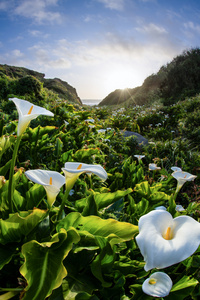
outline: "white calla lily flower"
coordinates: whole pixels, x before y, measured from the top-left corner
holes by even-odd
[[[92,119],[86,119],[85,122],[89,122],[94,123],[95,122],[94,119],[90,118]]]
[[[146,272],[154,268],[165,268],[172,265],[180,262],[184,260],[190,256],[195,252],[198,247],[200,243],[200,223],[195,220],[191,217],[187,216],[179,216],[173,219],[172,215],[168,212],[163,210],[153,210],[139,219],[139,235],[136,236],[136,241],[146,264],[144,268]]]
[[[180,212],[185,211],[185,210],[182,205],[176,205],[176,208],[175,208],[177,212]]]
[[[71,189],[78,178],[81,174],[85,173],[89,175],[92,173],[96,175],[105,181],[107,178],[107,173],[101,165],[96,165],[88,164],[77,162],[66,162],[64,168],[62,168],[63,171],[65,175],[66,181],[66,188],[67,190]]]
[[[135,157],[138,159],[138,163],[143,157],[144,159],[145,155],[134,155],[134,157]]]
[[[68,126],[69,125],[69,121],[68,123],[65,119],[64,122],[65,126]]]
[[[106,131],[106,129],[100,129],[96,131],[99,133],[105,133]]]
[[[51,171],[45,170],[35,169],[37,170],[29,170],[25,172],[25,174],[27,178],[35,183],[42,185],[45,188],[47,196],[47,201],[50,207],[52,206],[55,201],[57,196],[60,191],[60,189],[65,183],[65,177],[59,173],[55,171]]]
[[[35,119],[36,118],[40,115],[44,115],[53,117],[54,115],[53,113],[47,110],[46,109],[33,104],[25,100],[20,99],[16,98],[8,98],[15,103],[18,113],[19,117],[18,126],[17,136],[21,136],[24,131],[25,131],[31,120]]]
[[[142,286],[142,291],[148,295],[155,297],[166,297],[170,292],[173,284],[171,279],[166,273],[160,272],[154,272],[149,278],[145,280]]]
[[[179,191],[184,184],[185,182],[190,181],[194,181],[194,180],[197,176],[191,174],[187,172],[181,171],[176,171],[171,174],[177,181],[177,184],[176,193]]]
[[[182,171],[182,169],[178,167],[171,167],[171,170],[175,172],[180,171]]]
[[[152,171],[153,171],[157,170],[162,169],[156,165],[158,164],[153,163],[150,163],[149,166],[149,170]]]
[[[162,210],[166,211],[168,209],[164,206],[159,206],[154,208],[156,209],[154,210]]]

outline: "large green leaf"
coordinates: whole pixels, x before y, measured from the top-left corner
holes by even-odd
[[[113,248],[107,239],[103,237],[96,237],[97,242],[101,250],[99,255],[97,255],[97,256],[93,262],[92,261],[91,269],[94,276],[99,279],[104,287],[110,287],[112,284],[112,282],[110,282],[104,278],[106,277],[102,274],[107,273],[107,275],[110,271],[114,262],[115,256],[115,252],[113,249]]]
[[[26,208],[27,210],[32,209],[35,207],[39,207],[38,206],[43,199],[46,194],[46,192],[43,186],[38,184],[34,184],[26,193]]]
[[[112,219],[102,219],[97,216],[89,216],[83,217],[80,213],[76,212],[71,212],[73,213],[68,214],[65,218],[61,220],[57,226],[58,232],[61,228],[65,228],[67,230],[72,227],[76,228],[82,236],[88,233],[94,236],[98,236],[105,237],[111,239],[116,239],[116,242],[129,240],[133,238],[138,231],[138,226],[125,222],[120,222],[116,220]]]
[[[95,200],[93,195],[91,194],[90,193],[89,197],[86,198],[86,202],[82,213],[83,216],[95,215],[98,216],[98,207]]]
[[[169,300],[180,300],[184,299],[189,295],[190,295],[193,290],[198,283],[199,283],[195,278],[191,278],[187,276],[183,276],[177,283],[173,285],[170,293],[168,297],[166,298]]]
[[[97,206],[97,209],[101,209],[109,206],[133,191],[130,187],[129,189],[125,190],[126,191],[119,190],[115,192],[111,193],[112,192],[104,193],[99,193],[92,191],[92,194],[94,198],[95,202]],[[87,204],[87,198],[83,198],[85,199],[77,200],[75,204],[75,205],[79,210],[83,210]]]
[[[26,292],[23,300],[39,300],[44,299],[51,294],[53,290],[59,287],[62,283],[63,278],[67,275],[67,271],[62,263],[64,259],[72,248],[73,244],[78,242],[80,238],[76,230],[72,229],[71,228],[68,232],[61,228],[60,232],[55,234],[52,238],[50,242],[42,243],[33,240],[27,243],[22,246],[22,253],[25,258],[25,262],[20,270],[21,274],[26,278],[28,285],[25,290]]]
[[[187,276],[183,276],[176,284],[174,284],[171,290],[171,292],[173,292],[187,288],[192,286],[193,287],[197,285],[198,283],[198,282],[195,278],[191,278]]]
[[[105,193],[99,194],[101,193],[96,193],[94,197],[95,197],[95,201],[98,207],[98,209],[101,209],[106,207],[114,203],[125,196],[133,191],[130,187],[129,189],[128,189],[124,191],[119,190],[115,192],[111,193]]]
[[[26,211],[9,215],[9,218],[5,220],[1,219],[0,220],[0,242],[1,244],[5,244],[11,242],[18,242],[24,237],[28,235],[42,220],[45,216],[46,215],[46,211],[38,209],[34,209],[33,211]]]

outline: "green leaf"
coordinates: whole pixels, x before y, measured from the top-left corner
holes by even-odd
[[[34,184],[26,193],[26,208],[27,210],[32,209],[35,207],[39,207],[38,206],[45,196],[46,194],[46,192],[43,186],[38,184]]]
[[[198,283],[198,282],[195,278],[191,278],[187,276],[183,276],[177,283],[173,285],[170,293],[168,297],[165,298],[168,300],[180,300],[184,299],[189,295],[190,295],[193,290]]]
[[[6,181],[6,182],[0,190],[0,211],[5,212],[6,210],[8,214],[9,213],[8,211],[9,209],[8,196],[9,180]],[[15,189],[15,187],[18,183],[22,173],[22,170],[20,169],[15,173],[13,177],[13,186]],[[20,198],[18,202],[22,204],[22,198]],[[18,201],[18,196],[17,199]]]
[[[128,189],[124,191],[119,190],[115,192],[111,193],[112,192],[104,193],[99,193],[92,191],[92,195],[94,198],[95,202],[97,206],[97,210],[107,207],[125,196],[133,191],[130,187],[129,189]],[[75,206],[78,210],[82,211],[86,206],[87,204],[87,198],[83,198],[85,199],[78,200],[76,201]]]
[[[149,183],[147,182],[149,181],[144,181],[144,182],[137,184],[136,185],[134,189],[134,191],[138,193],[142,196],[146,198],[148,198],[149,197],[151,192]]]
[[[131,188],[126,189],[128,190],[123,191],[119,190],[113,193],[105,193],[99,194],[99,193],[95,195],[95,200],[98,206],[98,209],[101,209],[106,207],[114,203],[125,196],[133,191]]]
[[[34,209],[33,211],[26,211],[9,215],[9,218],[5,220],[1,219],[0,220],[0,242],[1,244],[5,244],[9,242],[18,242],[24,237],[28,235],[42,220],[45,216],[46,215],[46,211],[38,209]]]
[[[72,157],[73,149],[72,149],[68,151],[63,153],[61,156],[60,160],[63,164],[68,161],[71,161]]]
[[[91,158],[92,155],[99,154],[100,151],[99,148],[91,148],[87,149],[81,149],[76,151],[74,155],[74,160],[80,161],[84,162],[85,160],[86,159]]]
[[[1,295],[0,296],[0,300],[8,300],[12,298],[20,292],[18,291],[11,291],[6,293],[5,293]]]
[[[56,157],[60,157],[62,153],[63,143],[60,138],[58,138],[56,139],[55,150],[55,155]]]
[[[14,190],[13,199],[15,206],[16,208],[17,206],[17,210],[22,210],[24,205],[26,201],[24,197],[16,190]]]
[[[102,237],[96,237],[96,241],[97,241],[99,246],[101,250],[99,255],[97,255],[97,256],[93,262],[92,261],[91,269],[94,276],[99,279],[104,287],[110,287],[112,284],[113,283],[108,281],[104,278],[103,274],[105,273],[109,273],[109,268],[111,271],[112,264],[113,266],[115,256],[114,254],[113,247],[112,247],[107,239]]]
[[[79,279],[80,278],[69,278],[67,277],[63,282],[62,286],[63,292],[64,300],[99,300],[99,298],[93,295],[89,294],[89,292],[87,292],[87,285],[89,285],[91,280],[90,278],[86,277],[86,281],[81,282]],[[52,300],[54,300],[54,298],[52,298]],[[51,297],[50,298],[49,300],[51,300]]]
[[[65,218],[61,220],[57,226],[57,230],[58,232],[61,228],[65,228],[67,230],[72,227],[76,228],[80,234],[85,234],[89,233],[94,236],[100,236],[105,237],[111,239],[116,239],[116,242],[123,241],[131,240],[138,231],[138,226],[125,222],[120,222],[116,220],[112,219],[102,219],[97,216],[89,216],[83,217],[80,213],[76,212],[71,212],[73,213],[68,214]]]
[[[15,248],[13,244],[9,246],[7,245],[1,245],[0,243],[0,271],[4,266],[4,265],[9,263],[16,251],[16,246]]]
[[[98,215],[98,208],[93,195],[91,194],[92,195],[88,195],[90,196],[86,198],[86,201],[85,206],[82,213],[83,216],[96,215]]]
[[[95,259],[92,264],[91,269],[95,277],[100,280],[103,286],[108,287],[112,284],[105,276],[104,273],[109,273],[114,262],[115,256],[114,245],[126,241],[133,239],[134,235],[138,232],[138,226],[136,226],[126,222],[120,222],[113,219],[102,219],[96,216],[89,216],[85,217],[80,214],[81,213],[73,212],[66,216],[63,220],[61,220],[57,226],[57,231],[61,228],[65,228],[67,230],[73,227],[77,229],[80,235],[83,239],[86,247],[88,243],[91,247],[91,240],[93,236],[93,241],[99,246],[100,252]]]
[[[171,292],[179,291],[180,290],[190,287],[195,287],[198,283],[198,282],[195,278],[191,278],[187,276],[183,276],[176,284],[174,284],[171,290]]]
[[[145,294],[144,293],[142,290],[142,285],[138,284],[134,284],[130,286],[131,295],[132,294],[134,295],[130,298],[132,299],[137,300],[141,299],[140,300],[146,299],[144,300],[148,299],[152,299],[152,297],[148,296]]]
[[[150,195],[149,200],[150,201],[169,201],[170,198],[171,197],[163,192],[154,192]]]
[[[1,176],[5,176],[10,168],[11,163],[12,159],[8,161],[8,163],[7,161],[5,165],[0,168],[0,172]]]
[[[176,212],[176,203],[174,199],[174,194],[172,194],[169,199],[169,205],[168,210],[172,215],[173,217]]]
[[[63,278],[67,275],[67,271],[62,263],[64,259],[72,248],[73,244],[78,242],[80,238],[76,231],[73,228],[66,232],[63,228],[61,231],[53,236],[50,242],[42,243],[33,240],[27,243],[22,246],[22,253],[25,258],[25,262],[20,270],[21,274],[26,278],[28,284],[25,295],[23,300],[39,300],[44,299],[51,294],[53,290],[59,287],[62,283]]]

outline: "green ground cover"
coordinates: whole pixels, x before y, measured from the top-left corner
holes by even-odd
[[[42,101],[42,106],[53,113],[53,117],[42,115],[32,119],[31,123],[20,136],[17,132],[19,115],[13,102],[4,100],[0,105],[0,226],[0,299],[44,300],[87,299],[95,300],[102,299],[124,300],[133,299],[152,299],[156,297],[145,294],[142,288],[144,281],[157,271],[169,275],[173,283],[168,296],[161,293],[160,299],[198,299],[200,295],[200,246],[200,227],[199,223],[200,213],[200,147],[200,123],[199,119],[200,109],[200,96],[193,97],[169,106],[155,104],[150,106],[116,107],[111,109],[107,107],[81,107],[57,100],[48,103]],[[166,227],[167,231],[160,236],[163,241],[171,245],[171,250],[160,250],[157,244],[151,243],[156,239],[153,228],[149,225],[149,232],[143,235],[142,217],[155,215],[155,224],[157,215],[169,215],[176,220],[186,220],[178,242],[178,250],[172,247],[171,242],[176,241],[176,234],[167,229],[172,225]],[[38,170],[57,172],[66,178],[66,183],[60,187],[54,201],[49,201],[50,197],[43,185],[28,179],[25,171]],[[101,166],[108,175],[105,181],[97,171],[87,174],[84,168],[84,164]],[[134,136],[124,138],[123,131],[135,131],[148,139],[148,145],[139,144]],[[72,183],[63,171],[66,162],[78,162],[78,167],[70,173],[73,178]],[[179,167],[184,173],[182,185],[173,173],[172,167]],[[167,253],[171,253],[170,257],[175,257],[169,266]],[[153,262],[149,270],[146,266],[147,261]],[[160,206],[164,206],[166,210],[154,210]],[[13,159],[15,151],[16,158],[12,172]],[[156,288],[156,284],[152,281],[148,284]],[[147,252],[152,248],[153,258]],[[151,169],[152,163],[156,164],[155,169]],[[45,186],[54,186],[51,181]],[[191,228],[188,220],[194,221]],[[143,156],[140,160],[135,155]],[[17,143],[19,147],[16,152]]]

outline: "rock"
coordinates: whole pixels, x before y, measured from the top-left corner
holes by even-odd
[[[139,145],[143,145],[144,146],[148,144],[148,140],[144,137],[138,133],[130,131],[126,131],[122,130],[121,132],[125,138],[128,137],[132,136],[134,139],[136,136]]]

